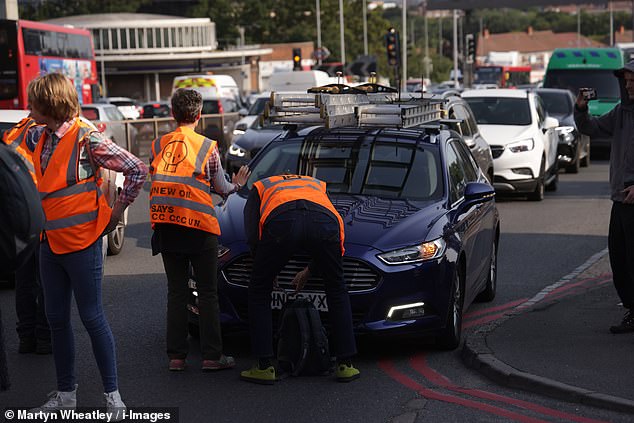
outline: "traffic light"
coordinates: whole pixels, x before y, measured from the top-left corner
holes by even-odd
[[[465,39],[466,43],[466,63],[474,63],[476,58],[476,47],[475,38],[474,34],[466,34]]]
[[[387,53],[387,61],[390,66],[398,66],[400,62],[400,51],[399,34],[394,28],[390,28],[385,36],[386,45]]]
[[[296,71],[300,71],[302,70],[301,61],[301,49],[299,48],[293,48],[292,50],[293,58],[292,56],[293,62],[293,70]]]

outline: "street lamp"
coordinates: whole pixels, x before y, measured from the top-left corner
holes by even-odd
[[[321,43],[321,33],[320,12],[320,0],[316,0],[316,11],[317,33],[317,48],[320,53],[321,51],[322,46]],[[318,58],[318,65],[322,65],[322,58],[321,54],[319,54],[317,60]]]
[[[339,0],[340,20],[340,35],[341,55],[342,69],[345,75],[346,58],[345,51],[344,28],[344,17],[343,4],[343,0]]]

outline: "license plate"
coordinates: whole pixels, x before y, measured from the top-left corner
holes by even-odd
[[[273,290],[271,297],[271,309],[281,309],[286,302],[298,298],[302,298],[307,299],[312,302],[315,307],[320,311],[328,311],[328,307],[325,293],[313,292],[302,292],[296,293],[292,291]]]

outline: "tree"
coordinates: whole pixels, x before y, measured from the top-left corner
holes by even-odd
[[[99,1],[79,0],[47,0],[38,5],[27,3],[19,4],[19,9],[20,17],[24,19],[35,20],[44,20],[67,16],[100,13],[135,12],[143,5],[150,2],[152,0],[103,0]]]

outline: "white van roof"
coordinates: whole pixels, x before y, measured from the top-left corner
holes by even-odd
[[[325,85],[331,82],[329,75],[326,72],[317,70],[313,70],[309,71],[295,71],[272,73],[269,79],[269,89],[272,91],[282,91],[286,92],[293,91],[303,92],[312,87]]]
[[[239,89],[234,78],[228,75],[199,74],[197,75],[186,75],[176,76],[173,81],[173,91],[182,88],[191,88],[199,91],[204,98],[231,97],[239,97]]]

